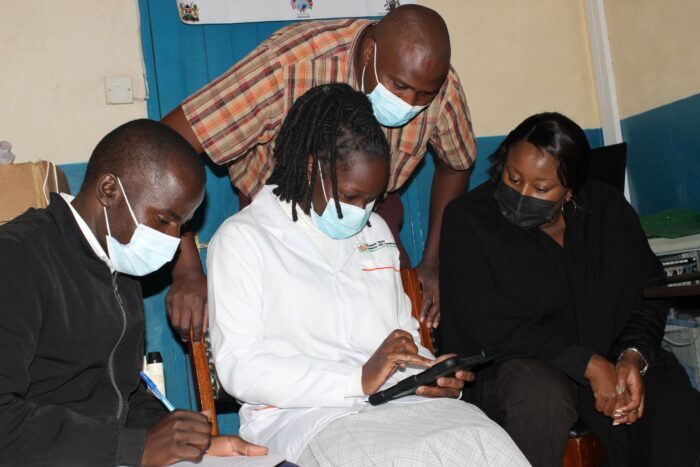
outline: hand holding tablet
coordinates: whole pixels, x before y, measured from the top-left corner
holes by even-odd
[[[461,370],[469,370],[477,366],[488,362],[493,359],[493,352],[483,350],[479,353],[468,357],[452,357],[438,363],[422,372],[407,378],[392,387],[376,393],[369,397],[369,403],[372,405],[378,405],[408,395],[415,394],[417,387],[435,384],[438,378],[449,375],[452,375]]]

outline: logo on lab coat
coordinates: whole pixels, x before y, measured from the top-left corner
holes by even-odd
[[[370,244],[362,243],[358,246],[358,251],[361,253],[373,253],[381,249],[386,248],[397,248],[396,243],[392,242],[387,242],[383,240],[378,241]]]

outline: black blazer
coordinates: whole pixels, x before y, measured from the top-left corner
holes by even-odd
[[[642,299],[641,288],[663,283],[663,271],[657,258],[650,249],[636,213],[619,192],[597,182],[588,182],[574,197],[577,209],[567,203],[565,239],[563,248],[538,228],[523,230],[509,223],[502,215],[492,195],[495,185],[489,181],[452,202],[445,210],[440,249],[441,324],[442,350],[446,353],[470,354],[484,347],[496,345],[504,352],[501,360],[513,358],[533,358],[551,363],[579,383],[585,383],[584,372],[593,352],[615,361],[622,350],[629,347],[637,347],[652,365],[660,347],[668,306],[666,301]]]

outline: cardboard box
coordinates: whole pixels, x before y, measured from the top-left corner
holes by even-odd
[[[6,223],[31,208],[45,208],[48,204],[49,192],[68,192],[68,186],[66,178],[62,171],[52,163],[47,161],[32,162],[4,165],[0,165],[0,224]]]

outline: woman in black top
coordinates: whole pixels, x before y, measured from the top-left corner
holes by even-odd
[[[668,302],[641,298],[642,288],[663,283],[663,272],[642,231],[637,214],[617,190],[585,179],[591,151],[582,129],[561,114],[548,113],[531,116],[512,131],[491,158],[491,180],[451,203],[446,210],[442,232],[440,265],[443,351],[467,355],[489,346],[499,346],[502,353],[496,364],[479,372],[471,394],[472,401],[503,426],[535,466],[561,465],[569,429],[579,416],[601,438],[606,450],[606,465],[695,465],[700,447],[700,394],[692,389],[682,368],[671,354],[660,349]]]

